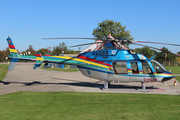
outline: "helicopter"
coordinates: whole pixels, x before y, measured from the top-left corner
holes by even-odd
[[[18,61],[18,60],[22,60],[37,61],[34,65],[33,70],[39,68],[44,61],[45,64],[50,63],[56,63],[63,64],[76,65],[83,75],[92,78],[100,80],[105,81],[104,85],[104,89],[108,89],[111,82],[116,83],[141,82],[142,90],[146,92],[145,82],[164,82],[171,79],[175,77],[171,72],[167,71],[163,65],[157,61],[152,59],[156,56],[149,59],[145,56],[141,54],[136,54],[132,52],[120,43],[125,42],[132,44],[139,45],[133,41],[128,40],[124,38],[116,38],[116,39],[109,34],[106,39],[100,39],[98,42],[78,45],[73,46],[71,47],[83,46],[81,45],[100,44],[101,48],[86,51],[79,53],[77,57],[61,56],[53,56],[47,55],[43,56],[39,53],[36,53],[35,56],[28,55],[24,56],[25,55],[19,55],[10,37],[7,38],[8,46],[9,44],[10,55],[8,56],[11,60],[8,70],[12,71]],[[45,39],[82,39],[99,40],[93,38],[42,38]],[[164,43],[152,42],[159,44],[166,44],[168,43]],[[155,49],[160,50],[162,49],[146,46]],[[138,41],[143,43],[146,41]],[[177,45],[175,44],[167,44],[169,45]],[[144,46],[146,45],[141,45]]]

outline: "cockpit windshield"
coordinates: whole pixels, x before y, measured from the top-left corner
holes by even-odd
[[[155,71],[158,73],[163,73],[167,71],[163,65],[160,64],[162,63],[157,62],[159,61],[151,60],[151,62]]]

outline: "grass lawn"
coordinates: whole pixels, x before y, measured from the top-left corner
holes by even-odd
[[[165,66],[166,69],[174,74],[180,74],[180,66]],[[180,76],[176,76],[175,78],[180,82]],[[170,70],[171,68],[171,72]]]
[[[180,74],[180,66],[165,66],[166,69],[174,74]],[[171,72],[170,70],[171,68]]]
[[[2,81],[5,77],[7,73],[8,67],[10,65],[6,64],[0,64],[0,81]]]
[[[39,119],[46,120],[44,119],[55,120],[59,119],[78,120],[82,120],[86,119],[91,120],[105,120],[103,119],[111,120],[115,119],[144,120],[144,119],[151,120],[174,120],[180,118],[180,95],[169,95],[135,94],[131,94],[109,93],[88,93],[66,92],[46,92],[48,93],[43,92],[39,93],[40,92],[17,92],[0,96],[0,116],[1,120],[7,120],[11,119],[15,120],[26,119]]]
[[[180,76],[176,76],[175,78],[180,82]]]

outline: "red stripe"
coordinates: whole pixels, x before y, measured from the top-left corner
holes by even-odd
[[[94,62],[105,65],[112,67],[113,66],[104,62],[100,61],[90,58],[80,55],[77,57],[79,58],[90,61]]]
[[[96,50],[98,50],[106,43],[104,43],[99,47],[100,48]]]
[[[130,72],[132,70],[128,68],[127,68]]]
[[[15,49],[15,46],[14,45],[10,45],[9,43],[9,48]]]
[[[44,55],[47,56],[52,56],[50,55]]]
[[[143,41],[137,41],[136,42],[143,43],[147,43],[149,42]]]
[[[41,57],[41,54],[35,54],[36,57]]]

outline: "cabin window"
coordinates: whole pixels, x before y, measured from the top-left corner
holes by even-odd
[[[105,54],[103,50],[102,55],[104,55]]]
[[[144,74],[152,74],[153,73],[148,63],[149,62],[144,61],[140,63],[142,64],[143,75]]]
[[[98,52],[96,52],[96,55],[98,55]]]
[[[132,74],[139,74],[138,63],[134,61],[132,62],[131,63]]]
[[[113,64],[116,74],[128,74],[127,67],[127,63],[125,62],[114,62]]]
[[[106,51],[106,55],[108,55],[108,51]]]
[[[95,55],[95,53],[92,54]]]
[[[101,55],[101,52],[99,52],[99,55]]]
[[[155,71],[158,73],[163,73],[167,71],[158,61],[152,60],[151,61],[151,62]]]

